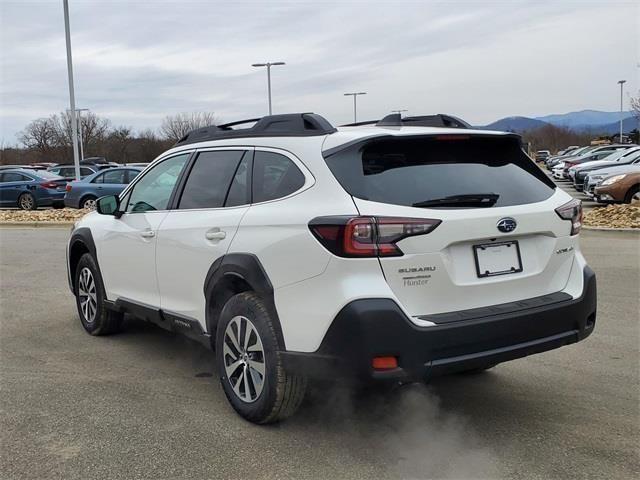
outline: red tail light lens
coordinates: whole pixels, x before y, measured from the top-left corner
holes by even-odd
[[[581,229],[583,213],[582,208],[582,204],[580,200],[574,199],[569,202],[559,207],[555,210],[558,215],[564,220],[571,220],[571,226],[570,235],[575,235],[579,233]]]
[[[387,217],[361,217],[335,216],[333,217],[320,217],[311,221],[309,225],[310,230],[323,246],[337,256],[354,258],[361,257],[377,257],[402,256],[403,253],[396,243],[405,238],[412,236],[428,234],[440,224],[442,220],[430,219]]]
[[[66,192],[68,192],[72,190],[72,187],[70,183],[67,183],[65,188]]]
[[[52,189],[56,189],[58,185],[57,184],[56,182],[51,181],[48,181],[40,183],[40,186],[45,188]]]

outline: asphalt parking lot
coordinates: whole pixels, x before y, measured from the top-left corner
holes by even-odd
[[[88,478],[497,478],[637,478],[640,473],[640,354],[639,350],[640,234],[625,232],[584,231],[582,237],[583,252],[598,275],[599,309],[596,331],[585,342],[499,366],[483,375],[443,377],[427,387],[405,387],[387,394],[355,395],[344,389],[316,389],[295,418],[277,426],[259,427],[245,422],[233,412],[215,378],[213,356],[207,349],[150,325],[128,320],[126,332],[112,337],[95,338],[83,333],[66,280],[64,252],[68,229],[0,229],[1,388],[0,437],[0,478]]]

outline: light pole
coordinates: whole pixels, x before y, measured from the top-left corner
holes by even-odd
[[[66,50],[67,58],[68,76],[70,100],[70,109],[75,119],[75,104],[73,76],[71,45],[69,19],[69,13],[68,0],[63,0],[63,5],[65,28]],[[75,120],[72,124],[72,130],[73,150],[76,180],[80,181],[80,171],[78,151],[78,134]]]
[[[76,109],[78,126],[79,143],[80,149],[80,161],[84,161],[83,142],[82,130],[81,119],[81,112],[84,111],[89,111],[89,109]]]
[[[626,80],[620,80],[616,83],[620,84],[620,135],[619,139],[620,143],[622,143],[623,131],[623,86],[625,82],[626,84]]]
[[[272,115],[272,109],[271,86],[271,79],[270,70],[272,66],[285,65],[285,62],[268,62],[264,63],[256,63],[251,65],[254,67],[267,67],[268,93],[268,97],[269,115]]]
[[[353,96],[353,100],[354,118],[354,123],[357,123],[357,102],[356,100],[357,96],[367,94],[367,92],[352,92],[350,93],[344,93],[344,96]]]

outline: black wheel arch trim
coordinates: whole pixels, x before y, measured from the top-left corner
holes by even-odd
[[[100,270],[95,243],[90,229],[86,227],[82,227],[77,229],[73,230],[68,244],[67,253],[67,269],[69,286],[73,294],[75,295],[75,284],[74,286],[75,272],[72,268],[72,263],[73,259],[72,254],[75,247],[81,243],[94,259],[96,264],[102,285],[104,285],[103,277]]]
[[[274,322],[279,343],[284,350],[286,348],[278,315],[276,310],[274,296],[274,289],[267,273],[259,259],[254,253],[230,253],[218,258],[210,267],[206,276],[203,289],[206,303],[206,318],[207,332],[214,338],[220,314],[224,305],[216,302],[218,295],[225,284],[233,284],[235,280],[239,280],[248,287],[236,293],[249,290],[259,295],[266,304],[269,312]],[[226,303],[228,298],[222,297]]]

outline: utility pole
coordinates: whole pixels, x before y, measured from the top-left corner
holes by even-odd
[[[356,100],[357,96],[361,95],[365,95],[368,93],[366,92],[353,92],[349,93],[344,93],[344,96],[353,96],[353,104],[354,118],[354,122],[352,123],[357,123],[357,102]]]
[[[621,144],[623,140],[623,86],[625,82],[626,84],[626,80],[620,80],[616,83],[620,84],[620,135],[619,140]]]
[[[269,115],[272,115],[272,106],[271,83],[271,79],[270,70],[272,66],[285,65],[285,62],[268,62],[264,63],[256,63],[251,65],[254,67],[267,67],[268,95],[268,103]]]
[[[69,18],[69,13],[68,0],[63,0],[63,4],[65,27],[66,50],[67,56],[68,77],[70,100],[70,109],[75,120],[75,102],[73,76],[71,45]],[[80,181],[80,171],[78,145],[78,136],[77,125],[74,120],[72,123],[72,137],[75,172],[76,181]]]

